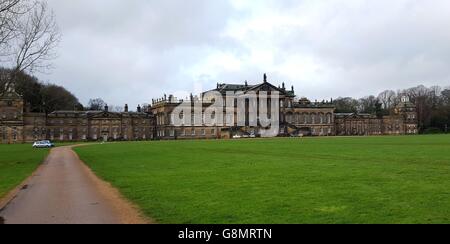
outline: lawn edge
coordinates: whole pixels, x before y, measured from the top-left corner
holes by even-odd
[[[95,183],[96,186],[105,197],[110,200],[110,202],[119,214],[124,224],[158,224],[154,219],[144,213],[139,206],[129,199],[124,196],[119,189],[113,186],[112,184],[96,174],[80,157],[73,149],[77,147],[82,147],[96,144],[80,144],[78,145],[73,145],[69,147],[73,153],[79,160],[82,164],[82,166],[89,176]]]
[[[25,179],[18,185],[7,193],[6,195],[1,198],[0,199],[0,212],[6,208],[12,200],[14,200],[22,189],[24,188],[33,177],[37,175],[37,174],[40,170],[46,163],[51,153],[52,148],[47,154],[45,158],[33,172]]]

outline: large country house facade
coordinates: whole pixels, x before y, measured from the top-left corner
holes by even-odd
[[[57,141],[113,141],[191,139],[226,139],[236,137],[259,136],[262,126],[252,126],[247,122],[243,125],[236,122],[238,110],[235,102],[231,105],[224,104],[222,119],[226,120],[230,110],[234,112],[233,122],[210,126],[203,122],[177,126],[173,124],[174,116],[181,116],[173,111],[183,105],[192,110],[200,102],[201,114],[214,103],[205,96],[201,99],[193,96],[186,100],[179,100],[172,96],[166,96],[152,101],[152,105],[144,110],[139,105],[136,112],[129,112],[126,104],[124,112],[110,112],[107,106],[101,111],[57,111],[47,114],[29,112],[25,107],[23,97],[15,91],[14,86],[10,86],[0,97],[0,142],[4,144],[13,143],[21,143],[47,139]],[[418,133],[417,116],[415,106],[405,97],[395,111],[393,115],[381,117],[369,114],[343,114],[335,113],[335,108],[332,101],[312,102],[305,98],[297,99],[293,87],[286,89],[284,82],[280,88],[268,83],[265,75],[263,82],[257,85],[241,84],[218,84],[212,92],[220,94],[225,102],[230,91],[243,96],[250,93],[258,95],[262,92],[270,94],[276,92],[279,100],[279,136],[345,136],[368,135],[405,135]],[[192,123],[197,118],[192,115]],[[244,119],[248,120],[248,113]],[[198,117],[204,118],[204,114]]]

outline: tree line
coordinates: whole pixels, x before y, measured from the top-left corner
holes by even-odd
[[[358,99],[350,98],[352,97],[339,98],[333,101],[333,102],[336,107],[336,113],[363,113],[374,114],[380,117],[393,114],[396,107],[402,101],[402,97],[407,96],[412,103],[416,105],[418,116],[418,122],[421,133],[440,133],[449,131],[450,121],[450,87],[444,88],[437,86],[428,87],[421,85],[419,86],[397,91],[389,90],[384,91],[377,96],[373,95]]]
[[[31,112],[48,113],[59,110],[83,110],[83,108],[76,96],[63,87],[58,85],[40,82],[36,77],[29,75],[22,71],[22,72],[15,74],[15,89],[18,94],[22,95],[25,102],[25,108]],[[6,88],[12,71],[4,68],[0,68],[0,94],[4,92]]]
[[[114,112],[122,112],[125,110],[124,106],[109,105],[101,98],[90,99],[87,106],[83,106],[75,95],[69,91],[64,87],[49,83],[42,83],[37,78],[22,71],[16,74],[15,81],[14,83],[16,92],[22,96],[25,102],[25,109],[30,112],[47,113],[64,110],[87,111],[89,110],[94,111],[101,111],[105,109],[105,105],[109,107],[109,111]],[[0,94],[6,91],[8,81],[10,76],[11,70],[0,67]]]

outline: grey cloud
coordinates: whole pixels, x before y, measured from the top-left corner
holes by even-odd
[[[63,33],[63,40],[61,44],[59,58],[55,62],[57,67],[50,76],[43,76],[50,81],[61,83],[76,93],[85,104],[90,97],[103,97],[107,101],[114,103],[139,103],[151,101],[152,97],[161,95],[163,89],[172,90],[181,87],[186,81],[191,82],[191,78],[182,76],[181,70],[207,55],[203,48],[212,45],[219,45],[223,47],[230,47],[234,44],[226,39],[220,38],[220,33],[224,29],[232,7],[225,1],[209,1],[205,0],[183,1],[141,1],[137,0],[127,1],[98,0],[94,1],[71,1],[51,0],[50,5],[54,10]]]
[[[55,60],[56,68],[51,75],[41,75],[42,79],[64,85],[74,92],[85,103],[91,97],[102,97],[107,101],[120,105],[127,102],[131,105],[148,101],[163,94],[181,90],[191,91],[195,81],[201,81],[206,89],[211,88],[218,82],[259,82],[264,72],[269,73],[269,78],[276,83],[293,84],[301,95],[319,99],[340,96],[360,96],[374,94],[385,89],[395,89],[418,85],[449,85],[450,73],[448,66],[450,62],[450,3],[444,0],[428,1],[409,0],[387,1],[359,1],[355,0],[335,1],[298,1],[290,0],[244,1],[244,9],[235,9],[231,1],[219,0],[172,0],[164,1],[150,0],[110,1],[104,0],[86,1],[49,0],[50,5],[54,10],[63,34],[59,59]],[[282,23],[267,27],[262,30],[251,28],[245,32],[226,36],[230,23],[244,24],[256,19],[266,19],[274,16],[288,17],[306,21],[301,25]],[[239,69],[230,71],[223,67],[208,68],[207,58],[223,51],[233,56],[242,63]],[[273,67],[261,65],[252,55],[254,51],[269,51],[273,57]],[[291,60],[301,61],[308,60],[315,62],[313,67],[309,67]],[[291,67],[288,74],[280,71],[287,66]],[[194,74],[193,68],[202,70]]]

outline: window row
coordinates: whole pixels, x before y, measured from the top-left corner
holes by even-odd
[[[332,114],[287,114],[286,117],[286,122],[293,124],[330,124],[333,122],[332,118]]]

